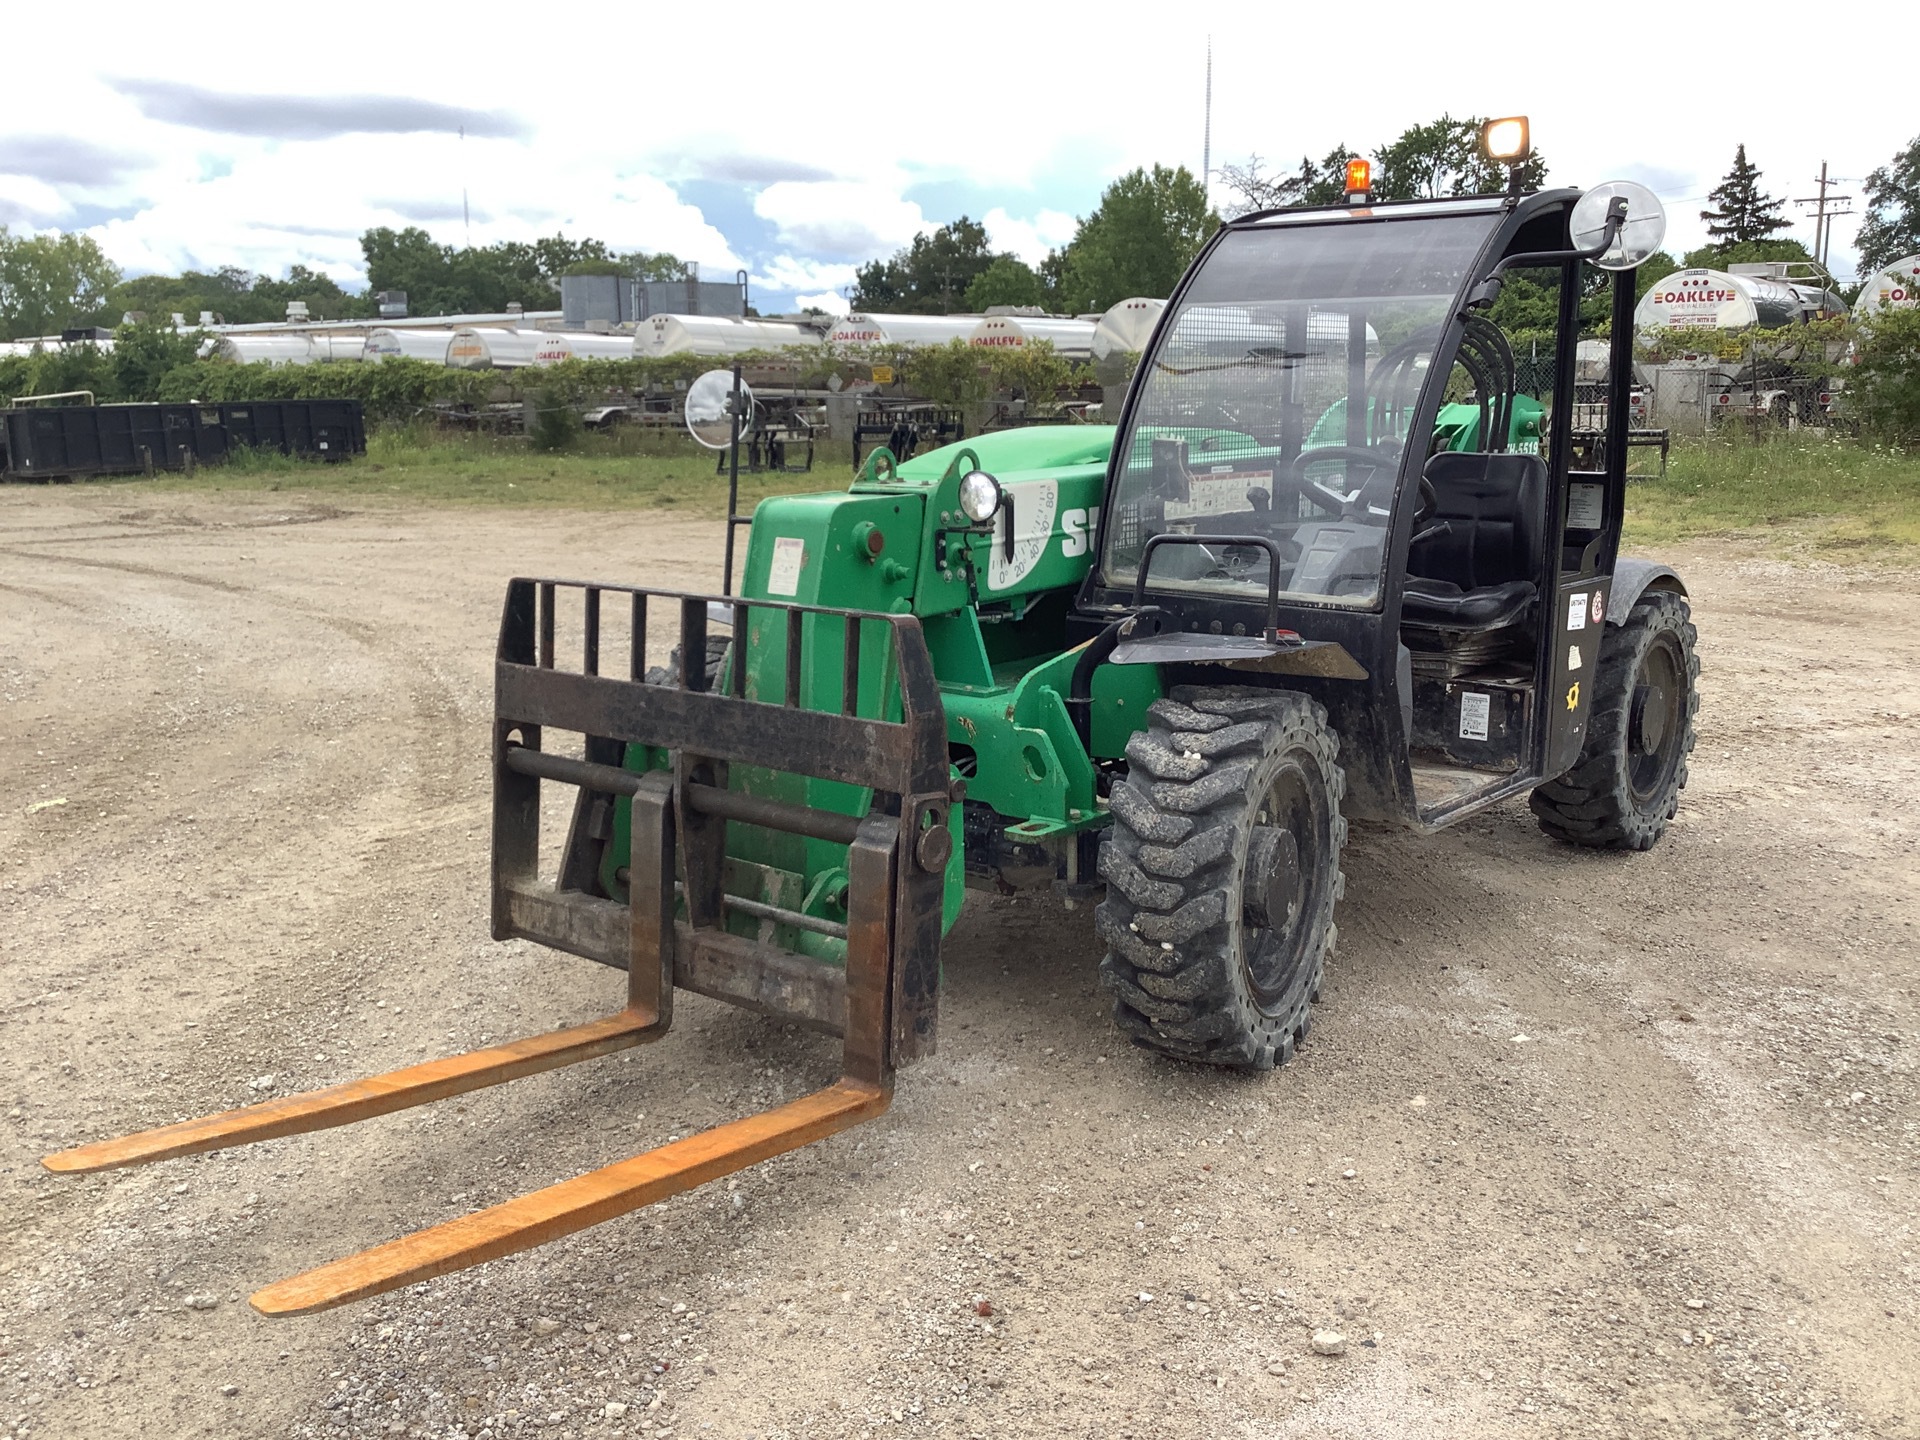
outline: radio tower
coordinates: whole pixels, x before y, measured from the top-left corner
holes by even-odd
[[[1207,36],[1206,57],[1205,103],[1203,129],[1203,163],[1202,182],[1203,194],[1209,190],[1210,181],[1211,74],[1211,34]]]

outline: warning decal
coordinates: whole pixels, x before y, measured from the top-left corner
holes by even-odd
[[[793,597],[798,591],[800,574],[804,558],[804,541],[797,537],[777,537],[774,543],[767,584],[768,595]]]
[[[1484,692],[1463,692],[1461,696],[1459,738],[1483,741],[1489,737],[1490,695]]]

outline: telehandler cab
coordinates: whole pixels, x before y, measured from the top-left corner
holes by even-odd
[[[1172,295],[1114,427],[1038,427],[986,436],[901,463],[878,451],[846,493],[771,497],[753,513],[740,593],[711,597],[548,579],[510,581],[496,656],[491,929],[628,970],[628,1004],[618,1014],[541,1036],[49,1156],[54,1171],[107,1169],[342,1124],[657,1039],[669,1028],[676,985],[842,1036],[843,1079],[818,1093],[308,1272],[252,1297],[270,1315],[322,1309],[530,1247],[880,1115],[898,1066],[933,1050],[942,941],[967,886],[1052,886],[1071,904],[1091,900],[1119,1026],[1139,1044],[1188,1060],[1260,1070],[1285,1062],[1305,1035],[1334,934],[1349,817],[1435,830],[1522,792],[1549,834],[1585,846],[1649,848],[1672,817],[1695,736],[1695,638],[1682,581],[1665,566],[1616,558],[1625,495],[1634,266],[1657,246],[1663,222],[1652,195],[1622,184],[1532,194],[1260,212],[1226,224]],[[1609,296],[1611,358],[1599,469],[1574,469],[1575,352],[1585,295]],[[539,874],[542,783],[576,787],[556,874]],[[1533,335],[1523,354],[1500,321],[1502,286],[1524,284]],[[666,665],[648,666],[654,626],[679,636]]]

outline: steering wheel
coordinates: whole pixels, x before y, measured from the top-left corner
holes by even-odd
[[[1345,518],[1362,513],[1370,502],[1369,492],[1376,487],[1381,471],[1390,475],[1400,462],[1399,447],[1324,446],[1303,451],[1290,462],[1287,473],[1290,481],[1320,495]],[[1321,483],[1305,480],[1306,471],[1311,465],[1336,460],[1356,462],[1372,471],[1351,495],[1343,495]]]
[[[1418,492],[1418,500],[1412,523],[1412,532],[1417,536],[1420,531],[1432,518],[1438,510],[1439,503],[1436,489],[1429,478],[1424,473],[1419,477]]]

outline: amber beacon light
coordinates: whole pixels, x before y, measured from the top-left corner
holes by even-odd
[[[1367,200],[1370,190],[1371,164],[1367,159],[1355,157],[1346,162],[1345,177],[1345,193],[1351,203],[1363,203]]]

